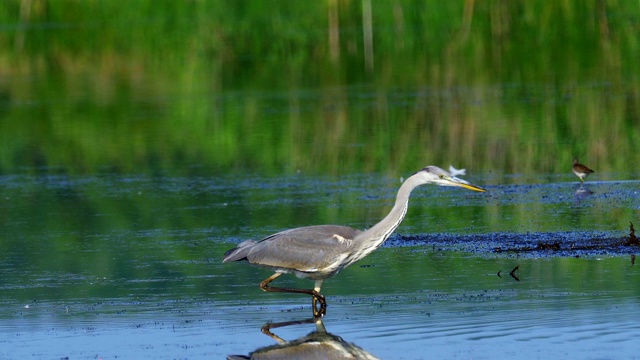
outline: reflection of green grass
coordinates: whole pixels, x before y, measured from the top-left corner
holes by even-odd
[[[24,165],[64,166],[73,172],[91,173],[108,169],[125,172],[193,171],[196,163],[203,173],[238,171],[277,173],[302,171],[324,173],[383,170],[396,174],[432,163],[499,172],[564,172],[576,154],[599,172],[624,172],[629,164],[640,160],[634,141],[639,138],[638,74],[640,5],[635,2],[530,1],[526,2],[401,1],[375,3],[372,9],[373,72],[365,69],[361,2],[355,1],[300,2],[238,1],[183,2],[142,0],[130,2],[9,1],[0,4],[0,22],[16,25],[0,35],[4,50],[0,58],[0,95],[0,170],[6,172]],[[31,8],[21,13],[20,6],[31,2]]]

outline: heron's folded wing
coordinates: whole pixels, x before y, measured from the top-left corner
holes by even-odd
[[[223,262],[228,262],[235,261],[244,260],[250,251],[253,246],[255,246],[256,242],[252,240],[246,240],[234,248],[225,252]]]
[[[285,268],[305,272],[311,272],[320,271],[333,266],[351,252],[354,237],[359,231],[350,227],[327,225],[323,226],[315,226],[292,229],[275,234],[255,244],[248,253],[247,258],[250,263],[268,266]]]

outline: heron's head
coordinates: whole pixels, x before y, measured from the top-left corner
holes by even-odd
[[[436,166],[427,166],[417,173],[421,174],[425,183],[430,183],[442,186],[449,186],[460,187],[475,191],[482,192],[487,191],[479,187],[459,178],[452,176],[446,171]]]

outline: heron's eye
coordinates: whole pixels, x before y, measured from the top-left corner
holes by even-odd
[[[444,175],[440,174],[442,175],[439,175],[440,180],[441,179],[444,179]]]

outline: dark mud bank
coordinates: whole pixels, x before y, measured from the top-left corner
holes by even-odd
[[[415,246],[428,247],[435,251],[461,251],[479,254],[494,255],[537,257],[573,257],[607,255],[618,256],[640,253],[640,245],[633,232],[625,236],[616,234],[597,232],[553,232],[551,233],[498,233],[471,235],[447,234],[401,235],[395,235],[385,243],[385,247]]]

